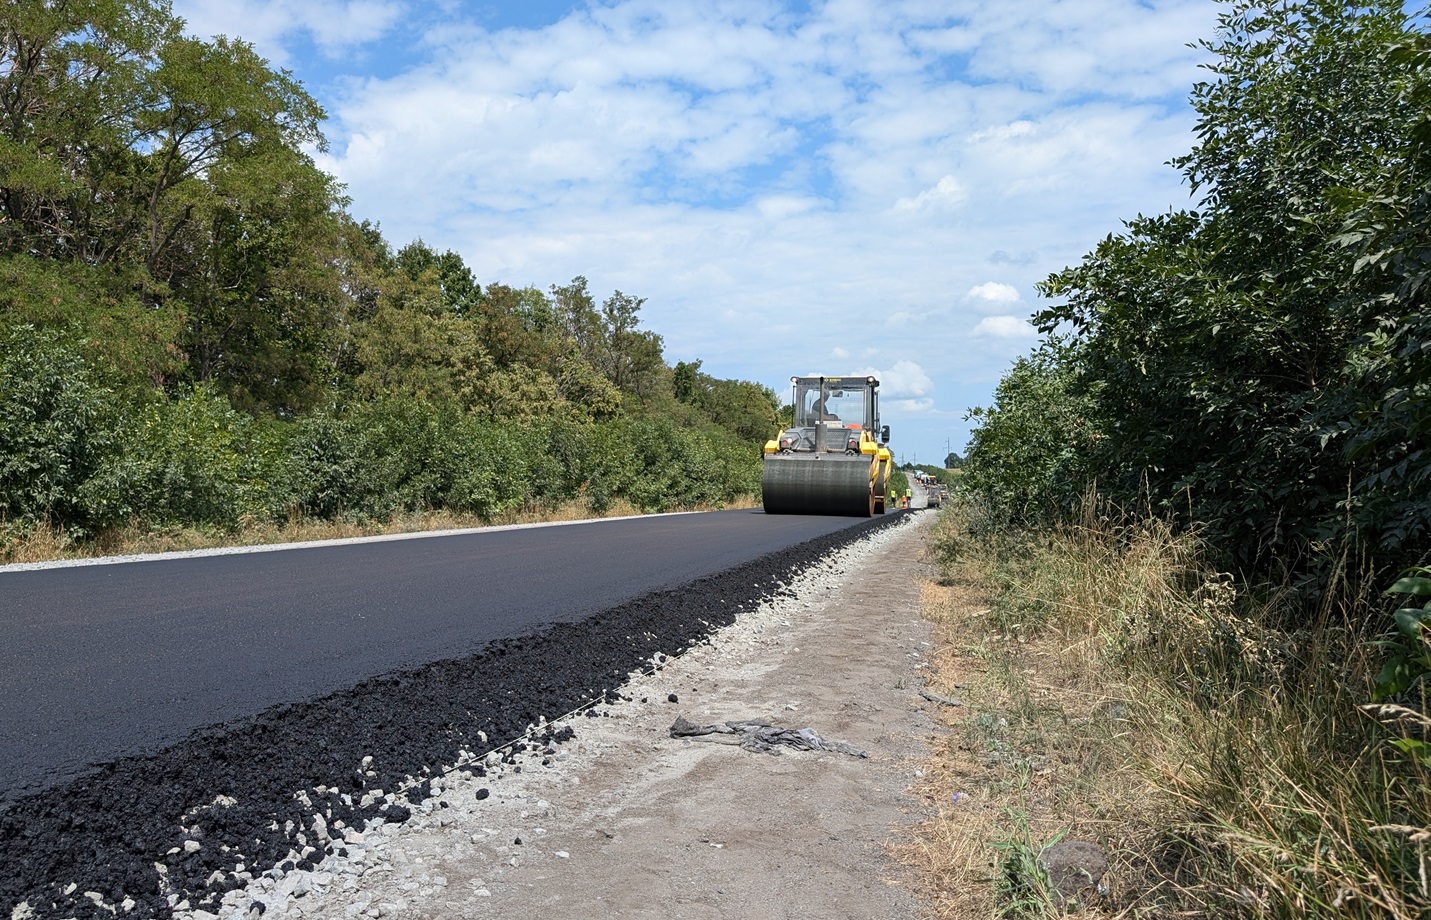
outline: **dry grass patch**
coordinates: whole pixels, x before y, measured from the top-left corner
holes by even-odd
[[[1109,857],[1108,891],[1084,906],[1085,915],[1108,917],[1428,917],[1431,909],[1431,789],[1422,752],[1431,727],[1422,704],[1385,711],[1380,725],[1366,711],[1379,656],[1365,628],[1376,612],[1369,598],[1330,600],[1311,613],[1266,588],[1253,593],[1201,564],[1196,542],[1157,523],[1087,519],[1077,526],[1006,541],[970,538],[957,512],[944,515],[931,546],[942,575],[925,593],[924,607],[940,638],[929,676],[934,687],[960,686],[965,708],[940,712],[948,732],[936,746],[921,790],[939,809],[899,855],[921,868],[936,917],[1046,917],[1061,913],[1035,863],[1050,841],[1075,838],[1097,843]]]
[[[929,666],[929,686],[963,700],[963,708],[942,708],[938,716],[948,730],[935,744],[919,789],[936,813],[917,827],[913,840],[896,848],[898,857],[918,868],[926,896],[938,918],[1037,917],[1057,914],[1035,861],[1046,845],[1064,839],[1089,840],[1109,854],[1108,894],[1085,896],[1085,916],[1130,916],[1144,907],[1151,891],[1149,857],[1128,836],[1127,828],[1144,825],[1159,812],[1152,788],[1131,765],[1126,746],[1131,714],[1126,689],[1106,680],[1086,637],[1050,631],[1036,637],[1015,631],[995,613],[985,584],[989,573],[963,569],[924,587],[923,612],[935,625],[936,649]]]

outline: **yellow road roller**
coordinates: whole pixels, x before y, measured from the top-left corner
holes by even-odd
[[[892,462],[888,426],[880,427],[878,409],[878,381],[874,376],[792,376],[794,424],[765,444],[762,478],[763,506],[767,514],[818,514],[866,517],[885,513],[887,488]]]

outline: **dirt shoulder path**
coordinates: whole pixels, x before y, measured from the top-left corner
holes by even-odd
[[[458,772],[440,782],[407,822],[349,835],[345,853],[329,858],[314,872],[271,873],[226,900],[223,917],[251,917],[254,901],[263,903],[265,920],[284,917],[525,918],[574,916],[640,918],[907,918],[921,913],[901,869],[885,856],[882,845],[919,817],[920,802],[909,793],[934,724],[926,717],[918,669],[929,653],[929,627],[919,616],[922,538],[935,515],[922,513],[830,557],[791,585],[788,596],[742,617],[707,644],[624,686],[625,699],[570,722],[577,736],[551,754],[536,749],[507,764],[491,760],[485,778]],[[669,738],[669,728],[679,715],[697,724],[759,718],[792,730],[809,727],[827,740],[847,742],[868,752],[868,758],[791,750],[778,757],[729,745]]]

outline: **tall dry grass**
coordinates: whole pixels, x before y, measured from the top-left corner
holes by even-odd
[[[1077,524],[1038,534],[971,534],[962,508],[945,513],[932,547],[945,586],[985,592],[987,613],[959,618],[958,643],[977,643],[983,674],[997,676],[984,707],[1038,742],[1023,745],[1062,757],[1060,795],[1075,799],[1041,811],[1055,829],[1007,819],[983,830],[990,859],[993,909],[998,916],[1039,916],[1039,911],[1014,899],[998,869],[1048,839],[1051,829],[1094,835],[1113,852],[1125,883],[1096,908],[1109,915],[1240,917],[1431,917],[1426,845],[1431,839],[1431,783],[1421,760],[1393,744],[1402,735],[1420,738],[1428,727],[1420,704],[1386,710],[1384,723],[1367,712],[1382,651],[1372,644],[1376,598],[1337,595],[1309,612],[1267,585],[1251,589],[1206,566],[1196,539],[1163,524],[1090,511]],[[1117,814],[1120,795],[1127,801],[1122,827],[1095,825]],[[989,797],[1004,808],[1027,806],[1028,796]],[[991,742],[965,738],[956,759]],[[1096,701],[1087,722],[1081,701]],[[1110,707],[1117,719],[1095,717]]]

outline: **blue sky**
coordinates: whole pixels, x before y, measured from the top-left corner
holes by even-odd
[[[318,162],[346,184],[355,216],[378,221],[395,246],[416,238],[460,252],[482,282],[546,287],[584,274],[599,298],[617,289],[644,298],[643,324],[664,336],[668,361],[701,359],[708,374],[761,381],[784,393],[791,374],[877,372],[884,383],[884,415],[901,459],[937,462],[968,439],[967,408],[988,403],[1001,371],[1037,341],[1025,320],[1039,306],[1034,283],[1079,258],[1127,218],[1189,205],[1188,191],[1166,161],[1190,149],[1194,117],[1186,101],[1202,55],[1187,45],[1212,34],[1219,5],[1211,0],[935,0],[490,2],[395,0],[174,0],[194,34],[239,36],[300,79],[328,111],[329,150]]]

